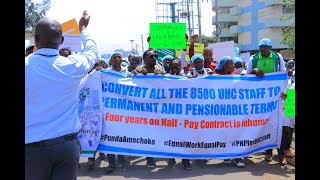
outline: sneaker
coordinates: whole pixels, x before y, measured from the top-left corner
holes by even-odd
[[[224,159],[224,162],[222,163],[227,164],[231,164],[232,162],[232,160],[230,159]]]
[[[176,163],[175,159],[169,159],[168,162],[169,167],[170,166],[174,166]]]
[[[100,153],[99,151],[99,157],[101,160],[105,160],[106,159],[106,155],[104,153]]]
[[[89,158],[86,164],[88,168],[92,169],[94,166],[95,161],[94,158]]]
[[[272,156],[273,155],[267,154],[265,158],[265,161],[270,162],[272,161]]]
[[[154,168],[156,164],[155,163],[154,161],[147,161],[146,166],[150,168]]]
[[[279,164],[282,166],[287,165],[287,162],[285,156],[281,155],[283,156],[279,156]]]
[[[192,169],[190,161],[183,163],[185,169],[190,170]]]
[[[244,167],[245,165],[245,163],[241,162],[241,159],[239,158],[235,159],[232,160],[233,164],[234,164],[238,167]]]
[[[115,169],[115,164],[109,164],[106,169],[107,173],[112,173]]]
[[[294,156],[290,149],[286,150],[285,151],[285,157],[289,158],[293,158]]]

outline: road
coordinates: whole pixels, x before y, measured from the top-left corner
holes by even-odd
[[[239,168],[232,164],[224,164],[222,160],[211,160],[206,164],[198,164],[194,161],[192,161],[192,169],[190,171],[183,169],[180,158],[176,160],[177,162],[176,166],[171,168],[167,167],[167,159],[156,159],[157,166],[154,168],[148,168],[145,166],[146,162],[145,158],[132,156],[126,159],[130,161],[125,170],[118,167],[113,173],[107,174],[105,168],[108,164],[107,160],[97,159],[94,169],[88,169],[85,164],[87,160],[86,158],[80,158],[80,166],[78,174],[78,180],[102,179],[115,180],[129,179],[133,180],[140,179],[149,179],[153,180],[158,179],[181,179],[212,180],[228,180],[232,179],[239,180],[245,179],[246,180],[284,180],[282,179],[291,180],[295,180],[295,173],[294,158],[288,159],[289,164],[285,166],[279,166],[278,161],[277,151],[273,150],[274,157],[272,162],[268,163],[264,160],[265,155],[262,153],[258,153],[245,158],[244,159],[246,166],[242,168]]]

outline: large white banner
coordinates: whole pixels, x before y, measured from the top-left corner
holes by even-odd
[[[280,147],[282,128],[282,122],[278,114],[282,112],[279,107],[280,93],[285,91],[287,76],[286,72],[266,74],[264,78],[259,78],[254,75],[224,75],[220,76],[216,75],[203,76],[195,79],[188,79],[183,77],[167,75],[166,76],[149,74],[147,76],[141,75],[126,78],[116,73],[101,71],[103,111],[103,128],[98,151],[117,154],[154,157],[175,158],[204,159],[212,158],[217,159],[244,157],[257,152],[272,148]]]
[[[100,73],[94,70],[89,74],[81,81],[81,85],[79,95],[78,115],[82,126],[78,134],[78,138],[80,142],[81,146],[81,157],[93,157],[100,142],[101,133],[102,129],[102,115],[103,106],[101,96],[102,98],[101,83],[101,78]]]

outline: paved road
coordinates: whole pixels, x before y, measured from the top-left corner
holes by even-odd
[[[284,180],[282,179],[291,180],[295,180],[295,175],[294,158],[288,160],[291,164],[284,166],[280,166],[278,163],[278,158],[276,150],[272,151],[275,156],[273,161],[269,163],[264,161],[264,154],[260,153],[250,156],[244,159],[246,166],[243,168],[239,168],[231,164],[224,164],[222,160],[211,160],[206,164],[200,165],[193,161],[192,170],[190,171],[184,170],[180,159],[177,159],[177,163],[175,167],[171,168],[167,167],[167,159],[156,159],[157,166],[154,168],[149,168],[145,167],[146,161],[144,157],[126,157],[130,162],[126,170],[118,168],[113,173],[107,174],[105,168],[108,164],[107,160],[100,160],[99,157],[96,161],[96,165],[93,170],[88,170],[85,164],[87,160],[86,158],[81,158],[80,163],[81,164],[78,175],[78,180],[101,179],[115,180],[130,179],[134,180],[137,179],[149,179],[153,180],[158,179],[179,179],[216,180],[243,180],[241,179],[250,180]]]

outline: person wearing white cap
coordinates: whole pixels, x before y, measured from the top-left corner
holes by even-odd
[[[247,69],[246,74],[255,74],[259,77],[264,77],[264,74],[267,73],[283,71],[286,71],[285,66],[285,62],[281,54],[271,50],[272,46],[271,40],[267,38],[263,38],[258,44],[259,48],[259,52],[258,52],[249,58],[251,59],[249,60]]]

